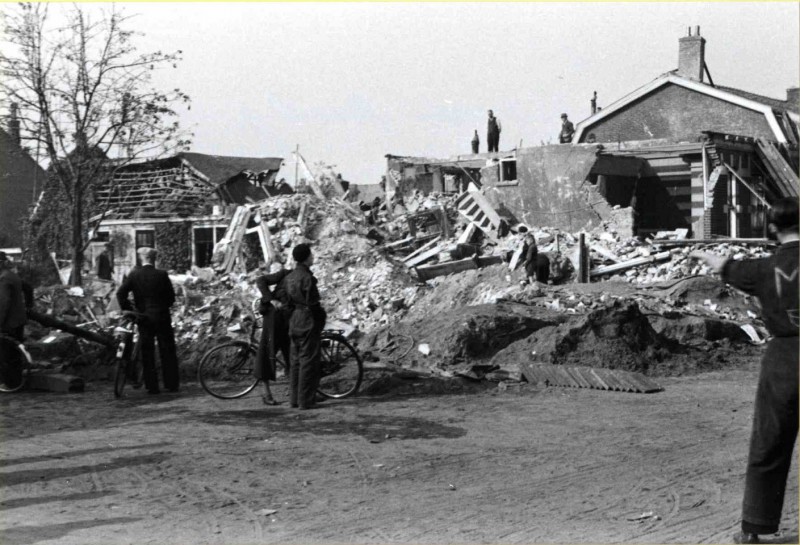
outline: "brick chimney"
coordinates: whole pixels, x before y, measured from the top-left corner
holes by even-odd
[[[798,111],[800,108],[800,87],[792,87],[786,90],[787,97],[787,101],[789,104],[788,108],[793,111]]]
[[[18,103],[11,103],[10,108],[10,118],[8,124],[8,130],[11,137],[16,144],[21,144],[20,123],[18,116]]]
[[[702,82],[704,71],[704,57],[705,39],[700,36],[700,27],[697,25],[695,35],[692,35],[692,30],[689,26],[688,35],[679,39],[679,61],[677,75],[687,78]]]

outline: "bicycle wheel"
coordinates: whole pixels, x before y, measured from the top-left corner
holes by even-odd
[[[199,364],[197,373],[199,382],[206,391],[213,396],[223,399],[232,399],[244,396],[255,388],[258,382],[254,374],[254,369],[256,362],[257,347],[245,341],[232,341],[213,348],[204,354]]]
[[[10,337],[4,336],[0,336],[0,392],[5,393],[9,393],[21,390],[26,384],[30,370],[31,360],[29,355],[20,342]]]
[[[356,393],[362,381],[363,375],[363,365],[361,357],[355,349],[346,341],[344,337],[336,333],[327,333],[323,332],[321,342],[321,377],[318,392],[327,398],[345,398]]]

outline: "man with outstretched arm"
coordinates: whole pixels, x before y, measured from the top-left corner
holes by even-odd
[[[283,355],[287,378],[290,374],[289,369],[290,363],[289,312],[287,304],[288,300],[285,288],[285,279],[291,271],[285,269],[278,263],[274,272],[260,276],[256,280],[256,284],[261,294],[260,306],[259,311],[263,317],[262,335],[260,339],[256,365],[254,375],[261,380],[264,388],[262,400],[267,405],[276,405],[277,403],[273,397],[269,387],[269,380],[275,381],[277,372],[276,359],[278,351]],[[269,286],[276,286],[272,290]]]
[[[761,304],[763,320],[772,336],[762,360],[755,401],[754,416],[746,474],[741,529],[734,537],[734,543],[759,543],[759,535],[776,533],[779,527],[787,479],[798,429],[798,333],[800,329],[798,295],[798,254],[800,250],[800,236],[798,232],[798,198],[785,198],[777,202],[769,212],[768,226],[769,234],[781,243],[775,254],[767,258],[736,261],[700,251],[691,252],[690,256],[703,261],[716,273],[720,273],[724,281],[749,294],[757,296]]]

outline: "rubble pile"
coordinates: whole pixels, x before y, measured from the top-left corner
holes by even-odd
[[[295,195],[270,199],[261,204],[262,221],[266,221],[285,263],[291,263],[291,248],[302,242],[310,243],[316,256],[313,269],[324,305],[332,322],[342,322],[349,327],[366,330],[389,323],[391,319],[413,304],[416,294],[416,281],[404,267],[399,267],[388,258],[384,250],[377,244],[362,212],[350,204],[340,200],[322,200],[310,195]]]

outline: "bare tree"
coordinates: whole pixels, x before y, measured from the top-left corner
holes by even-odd
[[[22,137],[45,151],[48,161],[51,180],[57,187],[67,213],[72,267],[72,283],[80,286],[83,254],[88,244],[88,213],[98,211],[92,195],[96,185],[111,182],[115,169],[143,156],[155,156],[187,148],[189,142],[177,123],[176,105],[189,103],[189,97],[178,89],[165,92],[152,88],[152,76],[155,70],[177,66],[181,53],[141,53],[133,42],[137,34],[126,28],[129,18],[113,5],[103,8],[91,6],[38,3],[23,3],[3,8],[4,42],[0,51],[0,98],[5,106],[19,104]]]

